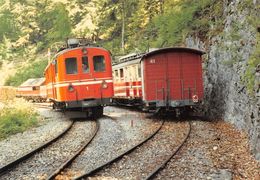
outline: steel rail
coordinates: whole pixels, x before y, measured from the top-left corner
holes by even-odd
[[[189,121],[189,127],[187,135],[185,137],[182,142],[177,148],[170,156],[169,154],[169,157],[153,170],[145,179],[148,180],[152,179],[157,175],[160,170],[164,168],[171,159],[178,153],[185,143],[189,137],[190,136],[191,128],[191,124]]]
[[[53,173],[48,177],[46,178],[47,180],[56,179],[54,178],[62,172],[62,170],[63,170],[71,164],[81,153],[92,141],[96,135],[99,129],[100,125],[99,121],[94,121],[96,122],[96,126],[94,131],[91,136],[91,138],[87,140],[81,148],[75,153],[64,163]]]
[[[166,121],[163,121],[160,126],[159,128],[145,139],[136,145],[132,147],[116,157],[109,161],[92,170],[81,175],[75,178],[72,179],[77,180],[83,179],[94,174],[95,173],[99,171],[105,167],[115,162],[121,158],[125,155],[128,154],[134,150],[139,147],[152,138],[160,131],[162,127],[165,122]]]
[[[57,136],[46,143],[40,146],[35,149],[24,155],[23,155],[15,160],[0,168],[0,176],[8,170],[13,168],[20,163],[25,160],[29,158],[33,155],[38,152],[44,148],[48,146],[56,141],[68,132],[72,127],[74,123],[74,121],[71,121],[71,124],[64,130],[58,135]]]

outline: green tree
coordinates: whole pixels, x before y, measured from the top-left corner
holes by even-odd
[[[0,12],[0,42],[2,42],[4,37],[12,39],[16,39],[19,34],[19,31],[16,25],[16,23],[14,15],[8,10],[2,10],[4,11]]]
[[[68,12],[65,7],[65,5],[61,3],[56,3],[52,9],[46,12],[41,12],[37,19],[40,30],[38,37],[38,39],[41,44],[40,49],[46,48],[46,47],[55,42],[63,41],[70,36],[72,27],[71,28],[71,23],[70,18]],[[47,0],[45,5],[49,5]]]

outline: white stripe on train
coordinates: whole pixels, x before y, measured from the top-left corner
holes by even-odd
[[[66,83],[54,84],[52,85],[50,82],[47,86],[47,89],[51,89],[52,87],[53,85],[56,89],[58,87],[66,87],[70,85],[71,84],[74,86],[86,85],[101,84],[103,83],[103,79],[101,82],[101,80],[99,81],[95,81],[81,82],[73,81],[76,83]],[[106,83],[111,83],[114,81],[112,80],[106,80]]]

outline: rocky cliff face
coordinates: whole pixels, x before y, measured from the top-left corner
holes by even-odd
[[[223,23],[223,31],[217,35],[209,38],[209,42],[205,43],[194,37],[188,37],[186,43],[189,47],[202,48],[206,49],[207,53],[204,64],[205,80],[205,114],[213,119],[221,118],[235,125],[236,127],[247,131],[249,136],[251,149],[257,160],[260,161],[260,92],[259,88],[260,84],[260,64],[254,68],[252,72],[255,77],[255,81],[253,89],[253,93],[249,94],[249,89],[243,79],[249,65],[249,59],[259,46],[260,42],[257,42],[257,37],[258,36],[257,28],[250,24],[250,18],[257,18],[253,21],[260,22],[259,7],[260,2],[254,0],[250,2],[254,5],[254,9],[244,8],[242,3],[246,2],[242,0],[229,0],[224,3],[223,8],[224,12]],[[210,44],[206,46],[204,44]]]

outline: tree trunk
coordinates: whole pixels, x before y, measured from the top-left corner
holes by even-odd
[[[123,54],[124,54],[125,42],[124,38],[125,30],[125,2],[126,1],[122,0],[122,33],[121,42],[121,46]]]

